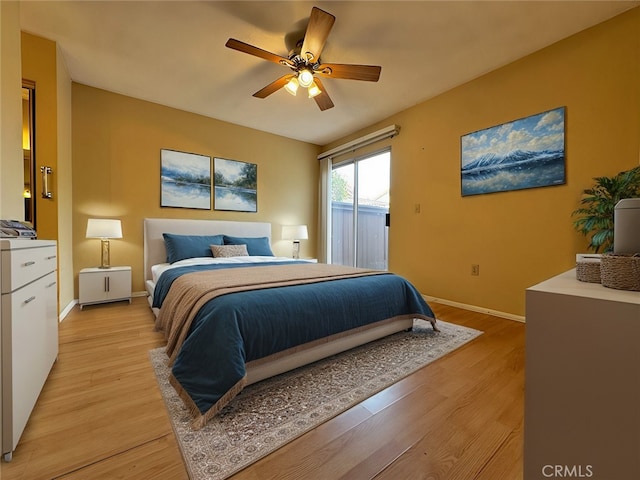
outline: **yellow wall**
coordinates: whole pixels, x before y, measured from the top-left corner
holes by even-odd
[[[58,236],[58,249],[59,259],[58,263],[59,277],[59,294],[61,310],[73,305],[74,295],[73,269],[72,204],[72,161],[71,140],[72,136],[71,111],[71,78],[58,45],[56,49],[57,103],[57,173],[55,177],[57,190]]]
[[[100,261],[100,244],[98,240],[85,238],[87,218],[112,217],[122,219],[123,239],[111,241],[111,265],[132,265],[133,292],[143,291],[143,218],[148,217],[187,218],[271,222],[273,247],[275,255],[290,256],[291,243],[280,240],[280,226],[284,224],[308,224],[310,240],[302,242],[301,256],[315,255],[315,226],[317,222],[317,146],[238,126],[190,113],[74,83],[72,88],[73,214],[74,268],[76,273],[83,268],[98,265]],[[169,149],[248,162],[257,164],[258,178],[258,213],[247,213],[160,207],[160,149]]]
[[[33,81],[36,85],[35,102],[35,161],[36,179],[35,184],[32,188],[32,198],[35,202],[36,216],[36,226],[39,238],[46,239],[58,239],[58,202],[59,192],[57,187],[58,167],[57,163],[58,153],[58,131],[57,126],[58,106],[56,42],[22,32],[22,78]],[[41,165],[53,168],[53,174],[50,179],[49,186],[54,196],[50,199],[44,199],[41,195],[42,190],[40,169]]]
[[[398,114],[325,147],[325,151],[349,140],[393,123],[401,126],[401,134],[388,142],[392,147],[391,192],[390,269],[406,276],[426,295],[496,311],[524,315],[524,292],[527,287],[575,266],[575,253],[586,251],[586,241],[573,230],[571,213],[578,205],[582,190],[592,184],[592,177],[613,174],[639,164],[640,141],[640,7]],[[460,197],[460,137],[468,133],[555,108],[566,105],[566,185],[467,197]],[[470,276],[471,264],[480,264],[480,276]],[[421,203],[421,214],[414,213],[414,206]]]

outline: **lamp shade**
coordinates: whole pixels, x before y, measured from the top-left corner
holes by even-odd
[[[314,80],[308,89],[308,98],[312,98],[322,93],[316,82]]]
[[[88,219],[86,234],[86,238],[100,238],[104,239],[111,238],[122,238],[122,229],[120,220],[112,219]]]
[[[287,240],[301,240],[308,239],[308,231],[306,225],[286,225],[282,227],[282,239]]]
[[[292,77],[289,82],[285,85],[285,90],[292,95],[295,96],[299,85],[298,79],[296,77]]]

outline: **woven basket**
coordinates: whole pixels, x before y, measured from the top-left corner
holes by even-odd
[[[611,288],[626,290],[640,291],[640,254],[633,255],[615,254],[603,254],[601,261],[601,282],[603,286]]]
[[[595,283],[601,283],[601,262],[594,262],[578,261],[576,264],[576,276],[577,280],[584,282]]]

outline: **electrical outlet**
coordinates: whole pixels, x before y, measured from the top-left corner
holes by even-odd
[[[479,274],[479,265],[477,264],[472,264],[471,269],[471,275],[474,276],[478,276]]]

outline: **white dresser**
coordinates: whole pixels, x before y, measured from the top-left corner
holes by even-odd
[[[2,299],[1,327],[2,331],[2,455],[9,462],[58,353],[57,259],[56,241],[15,239],[1,239],[0,244],[2,259],[1,285]]]
[[[589,478],[593,480],[623,480],[640,479],[640,337],[640,292],[610,289],[599,284],[579,282],[573,269],[526,290],[526,367],[524,449],[524,480],[545,480],[549,478]]]

